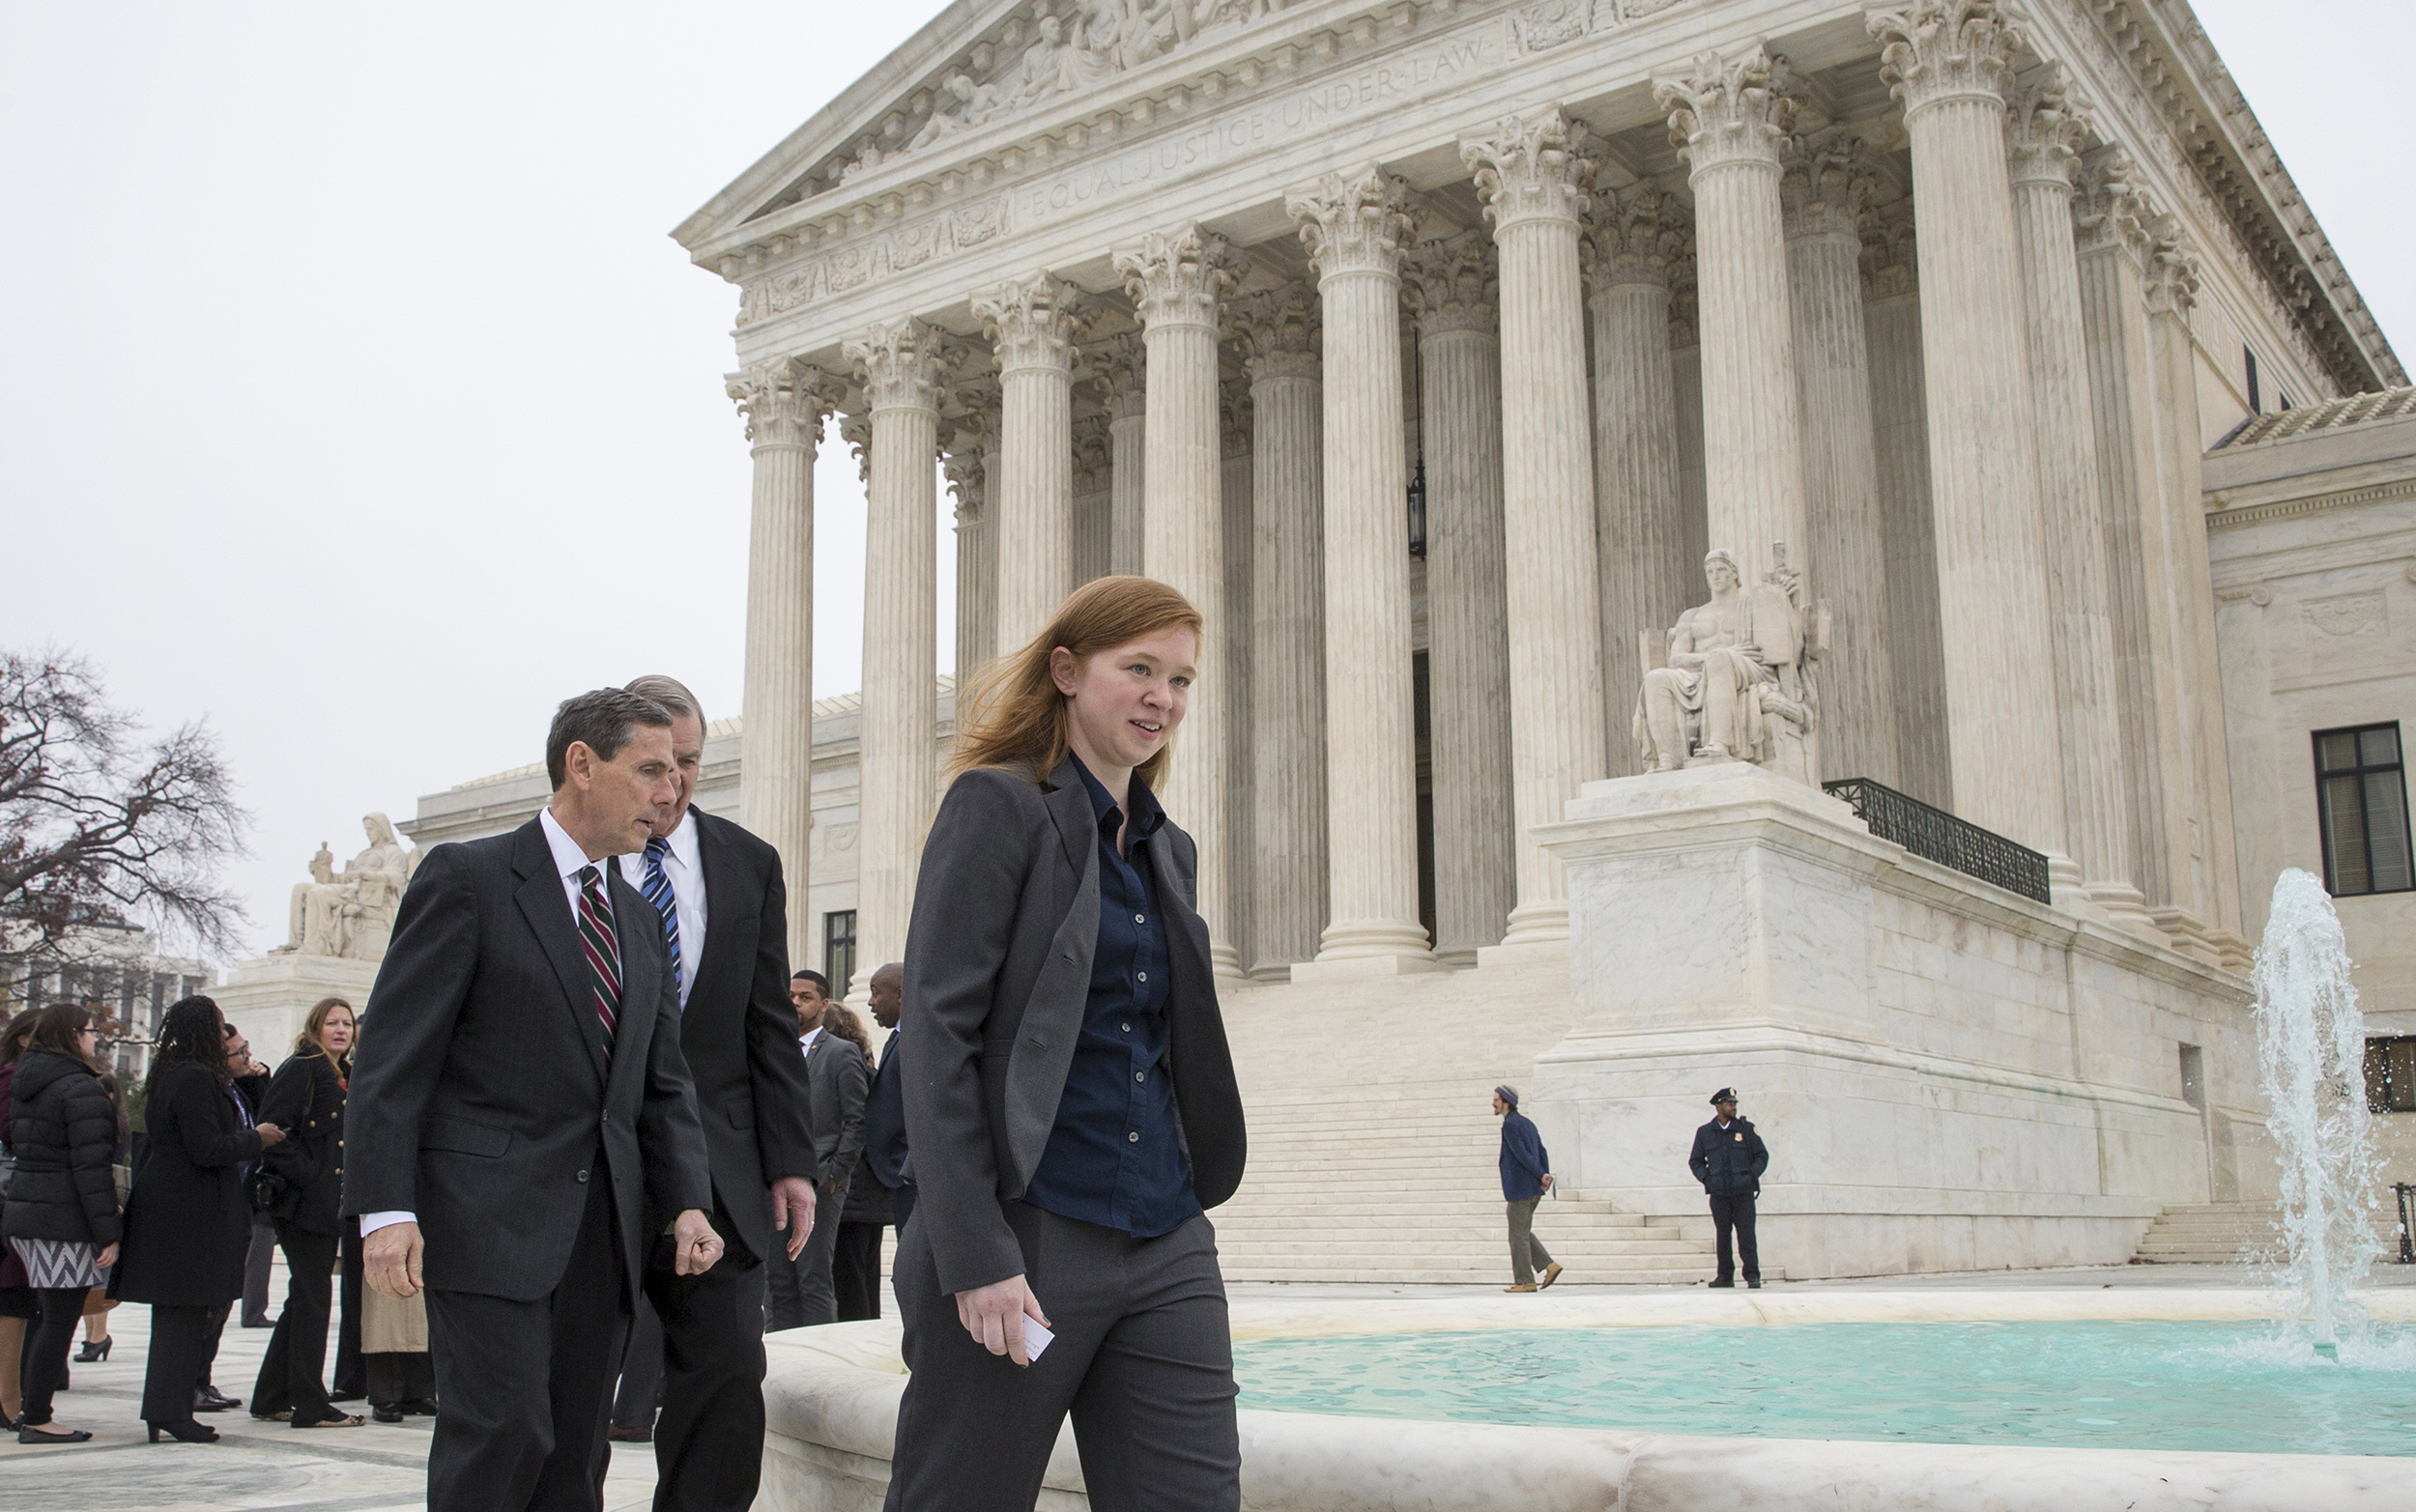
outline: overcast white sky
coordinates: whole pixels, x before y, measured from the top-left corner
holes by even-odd
[[[717,716],[738,708],[749,461],[719,376],[732,366],[733,290],[689,263],[665,233],[935,13],[935,4],[14,4],[0,7],[0,645],[55,643],[92,657],[120,699],[160,726],[205,716],[220,734],[257,824],[236,874],[262,948],[282,940],[285,894],[320,839],[350,856],[365,810],[409,817],[419,794],[536,757],[551,706],[566,693],[656,670],[681,676]],[[2378,0],[2198,0],[2196,7],[2384,327],[2401,343],[2416,342],[2416,206],[2396,143],[2406,131],[2398,73],[2416,42],[2416,8]],[[817,693],[859,685],[863,503],[852,462],[833,437],[818,477]]]

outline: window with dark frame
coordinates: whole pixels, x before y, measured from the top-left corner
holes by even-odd
[[[2261,414],[2263,411],[2260,398],[2260,386],[2258,366],[2254,351],[2245,347],[2243,351],[2248,407],[2252,414]]]
[[[852,910],[827,911],[824,916],[823,971],[828,980],[832,998],[844,1000],[848,990],[855,963],[856,936],[856,912]]]
[[[2319,817],[2327,892],[2337,898],[2416,890],[2416,867],[2412,867],[2402,755],[2399,725],[2394,723],[2315,732],[2314,741],[2317,775]]]
[[[2366,1041],[2365,1074],[2368,1107],[2373,1112],[2416,1112],[2416,1036],[2373,1037]]]

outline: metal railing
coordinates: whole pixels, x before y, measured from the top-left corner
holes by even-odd
[[[1875,837],[1899,844],[1914,854],[2044,904],[2051,901],[2047,856],[1874,781],[1858,777],[1824,784],[1824,790],[1849,804]]]

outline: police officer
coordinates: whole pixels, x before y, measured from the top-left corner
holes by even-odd
[[[1749,1290],[1762,1288],[1755,1232],[1755,1200],[1759,1193],[1759,1180],[1769,1164],[1769,1153],[1750,1123],[1739,1115],[1736,1090],[1724,1087],[1711,1097],[1716,1117],[1697,1129],[1688,1166],[1707,1192],[1715,1228],[1717,1275],[1710,1284],[1716,1288],[1734,1288],[1736,1270],[1731,1235],[1741,1254],[1744,1277]]]

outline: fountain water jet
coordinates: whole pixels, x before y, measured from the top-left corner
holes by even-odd
[[[2285,1284],[2298,1295],[2318,1353],[2338,1358],[2338,1309],[2382,1249],[2371,1226],[2378,1169],[2364,1078],[2364,1028],[2341,925],[2321,882],[2304,870],[2285,869],[2276,882],[2268,924],[2252,969],[2262,1089],[2272,1109],[2267,1125],[2276,1146],[2288,1259]]]

